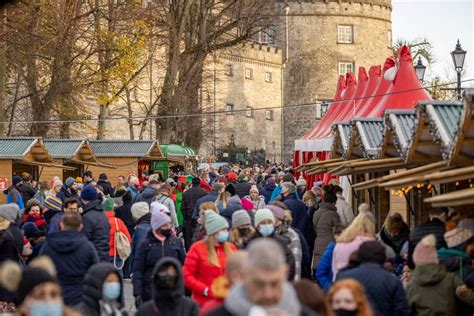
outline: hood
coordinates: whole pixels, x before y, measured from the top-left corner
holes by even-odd
[[[83,215],[88,212],[92,210],[95,210],[101,212],[103,211],[102,207],[101,202],[100,200],[94,200],[96,201],[92,201],[85,205],[84,204],[83,211]]]
[[[337,213],[337,209],[336,204],[325,202],[321,202],[319,205],[320,212],[321,211],[336,211]]]
[[[250,311],[254,306],[248,299],[246,291],[242,283],[240,282],[232,287],[227,298],[224,303],[225,307],[232,315],[236,315],[240,316],[249,315]],[[283,291],[282,296],[280,300],[277,305],[270,307],[279,309],[285,312],[289,315],[300,315],[301,310],[301,306],[298,300],[295,290],[289,282],[285,282],[283,286]]]
[[[267,183],[264,187],[265,189],[269,191],[273,191],[276,187],[275,183]]]
[[[437,264],[425,264],[427,265],[416,266],[412,277],[412,281],[422,286],[430,286],[435,285],[441,282],[441,281],[447,274],[446,268],[444,266]]]
[[[58,253],[63,254],[70,254],[80,248],[81,244],[87,242],[87,238],[82,234],[80,232],[68,230],[69,231],[61,231],[55,232],[47,236],[46,240],[48,246]]]
[[[184,281],[181,263],[174,258],[168,257],[164,257],[157,262],[153,270],[152,275],[153,280],[152,285],[152,296],[154,300],[156,305],[158,305],[160,309],[165,309],[168,307],[174,308],[176,305],[182,298],[184,294]],[[156,277],[159,271],[163,269],[163,267],[169,265],[174,266],[177,272],[178,281],[178,285],[176,289],[164,290],[157,292],[154,285]]]
[[[228,200],[227,207],[229,209],[237,209],[237,210],[242,208],[242,202],[239,196],[238,195],[234,195]]]
[[[146,223],[150,224],[151,222],[151,213],[148,213],[143,216],[139,218],[136,224],[137,225],[141,224]]]
[[[99,313],[100,309],[100,301],[102,298],[102,290],[103,284],[108,275],[115,272],[119,277],[121,285],[122,284],[120,297],[116,300],[119,305],[121,309],[122,306],[121,299],[123,296],[123,282],[122,278],[120,274],[113,264],[109,263],[101,262],[93,265],[88,271],[84,279],[83,293],[83,299],[85,303]]]

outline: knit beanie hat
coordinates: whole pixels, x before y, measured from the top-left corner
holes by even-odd
[[[159,212],[164,213],[170,215],[171,213],[168,207],[165,205],[161,203],[157,202],[152,202],[150,206],[150,210],[152,213]]]
[[[435,235],[431,234],[424,237],[416,246],[414,250],[413,256],[413,260],[415,265],[438,264],[439,260],[437,255],[436,244],[436,239]]]
[[[66,187],[69,188],[76,183],[76,180],[74,178],[70,177],[68,177],[65,182]]]
[[[162,212],[152,212],[151,219],[151,226],[154,231],[158,230],[160,227],[167,223],[171,223],[172,221],[170,217],[166,214]]]
[[[53,196],[49,196],[51,197],[46,198],[44,202],[44,206],[49,210],[54,211],[62,211],[62,203],[61,199],[58,198]]]
[[[252,210],[254,207],[253,203],[249,200],[247,198],[243,198],[242,197],[241,202],[242,209],[247,210]]]
[[[82,190],[80,196],[82,200],[89,201],[93,201],[97,200],[97,191],[95,187],[91,185],[86,185]]]
[[[255,214],[255,227],[259,226],[259,224],[263,221],[267,220],[271,220],[274,224],[275,222],[275,218],[271,210],[267,208],[266,208],[258,210]]]
[[[0,205],[0,216],[4,218],[8,221],[11,222],[15,222],[18,216],[19,212],[19,206],[15,203],[8,203],[10,204],[6,204]]]
[[[150,210],[149,206],[147,202],[137,202],[132,205],[131,210],[132,216],[135,221],[136,221],[142,217],[150,212]]]
[[[361,263],[366,262],[374,262],[382,264],[386,261],[386,257],[385,248],[380,242],[373,240],[375,241],[367,241],[361,244],[358,251],[358,258]]]
[[[300,177],[296,183],[297,186],[307,186],[307,182],[301,175]]]
[[[232,228],[236,228],[241,226],[244,225],[251,225],[251,219],[247,211],[245,210],[241,210],[234,212],[232,215]]]
[[[78,183],[82,184],[83,182],[83,181],[82,177],[76,177],[75,182]]]
[[[200,178],[196,177],[195,176],[192,180],[192,185],[199,185],[201,182]]]
[[[17,306],[21,305],[28,294],[37,286],[41,284],[48,283],[57,283],[56,278],[50,274],[47,270],[39,267],[28,267],[24,270],[19,287],[17,293]]]
[[[16,185],[22,181],[22,178],[19,176],[13,176],[12,180],[12,184],[15,186]]]
[[[41,236],[41,233],[35,224],[31,222],[26,222],[22,227],[23,235],[24,233],[25,238],[37,238]]]
[[[111,198],[106,198],[102,203],[102,207],[104,211],[113,211],[115,207],[115,203],[113,199]]]
[[[448,248],[453,248],[458,246],[466,242],[472,238],[473,234],[470,230],[459,227],[457,228],[447,232],[444,234],[444,238],[447,244]]]
[[[209,211],[205,211],[205,221],[204,226],[206,230],[207,235],[209,236],[214,234],[225,228],[229,228],[229,225],[226,219],[212,211],[208,210]]]
[[[53,183],[53,188],[58,186],[62,187],[63,186],[63,182],[59,179],[55,179]]]
[[[273,213],[274,217],[280,220],[282,220],[284,219],[285,211],[284,209],[278,206],[274,205],[267,205],[267,208]]]
[[[256,185],[252,185],[250,190],[249,193],[254,192],[259,193],[259,191]]]

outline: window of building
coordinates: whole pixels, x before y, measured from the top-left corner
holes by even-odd
[[[327,112],[329,107],[329,103],[328,103],[324,101],[323,101],[320,106],[321,106],[321,117],[323,117]]]
[[[233,71],[232,66],[231,64],[227,64],[226,66],[225,64],[225,75],[229,76],[233,76]]]
[[[338,43],[354,43],[354,36],[353,32],[354,28],[353,25],[338,25]]]
[[[271,110],[266,110],[265,115],[266,120],[273,120],[273,111]]]
[[[253,77],[253,70],[249,68],[246,68],[245,71],[245,78],[248,79],[252,79]]]
[[[268,82],[272,82],[272,73],[270,72],[265,72],[265,81]]]
[[[253,109],[251,107],[247,107],[246,110],[246,116],[249,117],[253,117]]]
[[[339,75],[344,75],[348,72],[354,72],[354,63],[352,62],[339,62],[338,67]]]
[[[233,115],[234,107],[234,105],[232,104],[227,103],[225,106],[225,109],[226,115]]]
[[[262,44],[273,44],[274,42],[274,36],[275,34],[274,27],[270,25],[268,26],[263,28],[258,32],[258,36],[257,41]]]

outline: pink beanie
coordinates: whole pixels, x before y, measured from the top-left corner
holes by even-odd
[[[439,260],[437,254],[436,243],[436,239],[435,235],[431,234],[424,237],[416,246],[414,250],[413,256],[413,260],[416,266],[430,264],[438,264]]]
[[[282,220],[284,219],[285,211],[284,209],[278,206],[274,205],[267,205],[267,208],[270,209],[275,217],[276,218],[280,220]]]
[[[249,200],[245,198],[243,198],[241,199],[242,209],[247,210],[252,210],[254,207],[253,203]]]

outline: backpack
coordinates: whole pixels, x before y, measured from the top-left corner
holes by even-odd
[[[122,269],[125,263],[125,260],[130,256],[131,252],[131,247],[130,242],[125,234],[119,230],[118,222],[116,218],[114,218],[116,227],[116,229],[114,241],[114,266],[119,269]],[[116,262],[116,258],[117,256],[122,260],[121,267],[117,266]]]

